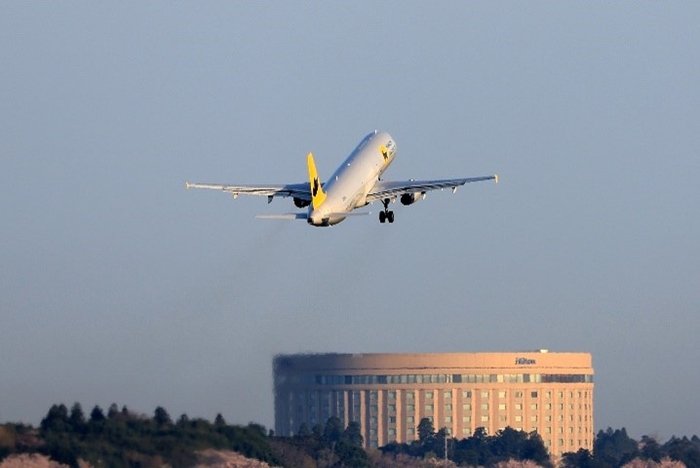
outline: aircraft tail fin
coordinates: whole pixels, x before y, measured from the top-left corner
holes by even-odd
[[[312,199],[312,204],[313,210],[317,208],[322,204],[326,197],[325,193],[320,182],[315,164],[312,153],[308,153],[307,160],[309,175],[310,187]]]

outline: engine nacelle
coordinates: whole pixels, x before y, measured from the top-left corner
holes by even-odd
[[[404,205],[410,205],[424,198],[425,198],[425,192],[417,192],[413,193],[408,193],[402,194],[400,198],[400,202]]]
[[[295,207],[302,208],[309,206],[310,205],[310,201],[305,200],[295,197],[293,199]]]

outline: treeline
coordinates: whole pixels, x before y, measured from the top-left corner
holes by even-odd
[[[174,468],[195,466],[199,452],[209,449],[234,451],[274,466],[293,468],[335,468],[454,467],[537,466],[552,468],[552,462],[540,437],[535,433],[527,433],[507,428],[489,436],[483,428],[478,428],[472,436],[461,440],[450,437],[444,428],[436,431],[428,418],[421,420],[417,428],[418,440],[405,444],[391,443],[377,450],[365,451],[359,424],[352,421],[346,428],[338,418],[332,417],[324,425],[302,426],[294,437],[278,437],[261,425],[251,423],[246,426],[229,425],[219,413],[213,422],[200,418],[190,418],[184,414],[174,421],[163,407],[157,407],[152,416],[135,413],[114,404],[105,412],[96,405],[87,416],[77,402],[69,409],[63,404],[52,406],[38,428],[29,425],[8,423],[0,426],[0,461],[12,454],[37,453],[45,455],[55,461],[75,467],[81,459],[94,467],[134,467],[143,468],[169,466]],[[592,452],[584,449],[564,455],[559,465],[563,468],[616,468],[672,466],[677,467],[700,468],[700,440],[697,436],[680,438],[674,437],[662,444],[646,436],[639,441],[630,438],[624,429],[614,431],[610,428],[597,434]]]
[[[487,435],[485,428],[478,428],[472,436],[461,440],[450,438],[445,428],[436,432],[431,419],[423,418],[417,428],[419,439],[409,444],[391,443],[379,449],[385,454],[405,454],[420,458],[441,458],[450,460],[459,466],[494,466],[501,462],[513,460],[523,461],[530,460],[541,467],[552,468],[551,460],[542,440],[536,433],[528,433],[508,427],[491,436]]]
[[[60,463],[76,467],[81,459],[95,467],[160,467],[166,465],[177,467],[195,466],[196,452],[210,448],[235,451],[249,457],[276,464],[265,427],[252,423],[247,426],[228,425],[219,413],[213,423],[201,418],[190,419],[185,413],[174,422],[164,408],[157,407],[152,417],[132,412],[125,407],[120,409],[114,404],[110,406],[106,414],[99,406],[95,406],[87,417],[80,404],[76,402],[70,410],[63,404],[52,406],[38,428],[21,424],[7,424],[0,426],[0,460],[11,454],[24,453],[40,453]]]
[[[574,453],[565,453],[561,462],[562,468],[619,468],[634,462],[638,460],[656,463],[668,460],[681,462],[688,468],[700,468],[700,439],[695,435],[690,438],[685,437],[679,438],[674,436],[666,442],[662,444],[650,437],[644,435],[639,442],[629,436],[624,428],[616,430],[609,428],[605,431],[599,431],[595,438],[592,452],[582,449]]]

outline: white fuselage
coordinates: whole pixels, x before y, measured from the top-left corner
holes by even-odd
[[[310,205],[308,215],[308,223],[317,226],[326,226],[340,223],[353,209],[367,205],[366,197],[368,193],[374,186],[382,174],[395,158],[397,149],[396,144],[387,132],[373,132],[365,137],[336,171],[323,185],[326,197],[322,204],[315,209]]]

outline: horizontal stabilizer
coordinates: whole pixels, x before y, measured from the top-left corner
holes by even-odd
[[[352,211],[354,212],[339,212],[329,213],[323,217],[333,218],[340,217],[362,216],[363,216],[371,214],[371,210],[370,212],[358,212]]]
[[[257,215],[254,217],[261,219],[274,219],[297,220],[306,220],[308,217],[307,213],[288,213],[286,214],[281,214],[261,215]]]

